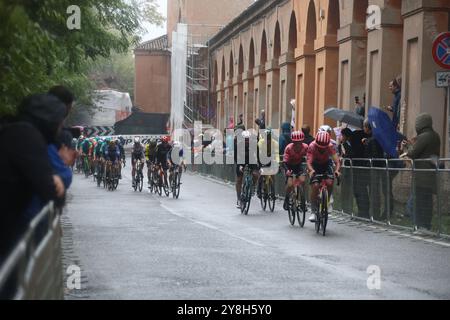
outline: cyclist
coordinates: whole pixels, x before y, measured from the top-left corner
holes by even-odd
[[[122,162],[124,167],[126,166],[126,158],[124,148],[124,142],[123,138],[121,139],[120,140],[121,136],[118,138],[117,138],[115,142],[118,147],[119,147],[120,153],[120,158]]]
[[[141,160],[141,166],[140,170],[144,169],[143,168],[145,156],[144,152],[144,148],[141,143],[139,137],[135,137],[134,139],[134,143],[131,155],[132,167],[132,185],[133,189],[135,186],[135,182],[136,164],[138,160]]]
[[[312,213],[309,219],[311,222],[315,222],[317,218],[318,202],[318,197],[320,185],[320,180],[316,177],[319,175],[326,175],[331,176],[326,181],[329,194],[332,195],[333,185],[333,168],[330,164],[330,157],[336,166],[336,169],[334,175],[339,178],[340,174],[340,169],[341,165],[338,156],[334,147],[331,143],[331,139],[328,132],[320,131],[316,136],[316,140],[310,144],[307,153],[307,165],[310,176],[310,183],[312,187],[311,198],[311,203]]]
[[[147,165],[148,171],[147,176],[148,174],[148,186],[152,185],[151,184],[151,171],[153,170],[153,166],[155,162],[156,156],[157,139],[151,139],[145,148],[145,157]]]
[[[252,150],[250,147],[250,140],[254,140],[256,143],[256,138],[248,131],[244,131],[240,134],[244,140],[245,145],[244,150],[244,159],[239,159],[242,158],[238,156],[238,140],[236,134],[242,131],[238,129],[236,132],[234,140],[234,162],[236,166],[236,187],[237,203],[236,205],[240,210],[241,206],[240,204],[242,185],[244,173],[244,168],[248,165],[252,173],[253,178],[254,192],[257,188],[257,184],[260,175],[259,171],[259,167],[257,163],[257,150]]]
[[[333,139],[331,138],[332,136],[333,130],[330,126],[326,125],[324,125],[319,128],[319,132],[327,132],[330,136],[330,141],[334,148],[338,151],[338,146],[337,142]]]
[[[279,153],[279,145],[276,138],[274,137],[272,128],[268,128],[264,131],[264,135],[261,135],[258,144],[258,162],[260,169],[261,169],[257,192],[257,196],[261,199],[262,195],[262,184],[264,181],[264,177],[268,175],[272,176],[278,173],[279,168],[278,165],[280,160]]]
[[[164,170],[165,176],[167,179],[167,170],[169,166],[169,162],[168,158],[169,154],[171,151],[172,147],[169,142],[170,142],[170,138],[169,136],[165,136],[161,138],[161,143],[158,144],[155,150],[155,155],[156,165],[159,166]]]
[[[118,164],[120,160],[120,150],[119,148],[113,140],[109,139],[109,143],[107,143],[107,147],[105,149],[105,160],[107,161],[111,161],[113,166]],[[119,177],[121,174],[120,165],[118,166],[119,170]]]
[[[100,138],[96,138],[98,139],[97,142],[96,146],[95,146],[93,151],[94,161],[96,169],[94,175],[95,173],[95,177],[97,177],[97,174],[100,174],[100,168],[102,160],[101,151],[103,144],[103,140],[100,139]]]
[[[283,163],[283,167],[285,172],[286,178],[286,184],[284,205],[283,206],[284,210],[289,210],[289,194],[293,191],[294,181],[293,176],[297,176],[296,180],[301,184],[299,185],[304,185],[306,178],[306,171],[304,167],[304,160],[307,154],[308,149],[308,145],[302,142],[306,139],[302,131],[294,131],[291,135],[291,139],[292,143],[287,146],[284,152]]]

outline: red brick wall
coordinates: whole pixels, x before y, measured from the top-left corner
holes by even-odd
[[[144,112],[151,113],[170,113],[171,106],[170,93],[171,82],[170,80],[171,68],[170,53],[141,53],[137,52],[135,56],[135,67],[136,72],[135,77],[135,98],[134,105],[140,107]]]

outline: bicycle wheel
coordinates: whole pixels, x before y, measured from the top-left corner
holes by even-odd
[[[248,182],[250,181],[247,179],[246,179],[242,189],[241,202],[241,213],[245,215],[248,215],[248,213],[251,201],[251,191],[252,193],[251,186],[252,182]]]
[[[306,200],[305,196],[304,187],[297,187],[298,192],[297,195],[297,220],[300,227],[303,228],[305,223],[306,211]]]
[[[328,192],[326,189],[322,191],[322,203],[321,222],[321,227],[323,235],[324,236],[325,236],[328,219]]]
[[[260,200],[261,206],[263,211],[266,211],[268,199],[269,194],[267,189],[267,185],[265,182],[265,178],[263,177],[261,177],[259,182],[258,183],[259,186],[261,191],[261,196]]]
[[[173,177],[171,177],[171,183],[173,198],[176,198],[177,190],[178,176],[178,172],[174,172],[173,175]]]
[[[139,192],[142,192],[143,188],[144,178],[142,172],[140,172],[139,175],[139,182],[138,189],[139,187]]]
[[[163,189],[166,196],[167,197],[169,197],[170,193],[170,186],[168,180],[167,175],[168,174],[164,173],[163,182]]]
[[[270,179],[268,194],[268,202],[270,211],[273,213],[275,208],[276,199],[275,186],[275,182],[273,178]]]
[[[116,190],[117,190],[119,183],[119,169],[117,166],[114,171],[114,178],[113,183],[114,181],[113,189]],[[120,164],[119,165],[120,167]]]
[[[176,189],[176,199],[178,199],[180,194],[181,184],[181,173],[177,173],[175,181],[176,181],[177,188]]]
[[[163,179],[158,173],[158,180],[157,184],[156,189],[157,194],[160,196],[162,195],[162,187],[163,183]]]
[[[296,206],[294,201],[293,200],[294,196],[294,192],[293,192],[287,197],[289,197],[288,214],[290,224],[293,226],[295,225],[296,211]]]
[[[319,197],[319,202],[318,211],[316,212],[317,218],[315,222],[315,230],[317,234],[320,232],[321,222],[322,203],[321,197]]]

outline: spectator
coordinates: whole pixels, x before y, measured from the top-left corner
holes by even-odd
[[[392,121],[395,129],[398,130],[400,119],[400,113],[401,91],[401,78],[396,78],[389,83],[389,89],[392,93],[394,96],[393,100],[392,105],[387,107],[387,110],[391,112],[393,115]]]
[[[262,109],[260,118],[256,119],[255,122],[258,126],[260,130],[262,130],[266,129],[265,114],[265,110],[263,110]]]
[[[386,192],[386,187],[385,189],[386,182],[385,180],[386,176],[384,172],[382,173],[379,171],[374,171],[374,175],[370,176],[370,171],[368,177],[366,177],[370,183],[368,184],[369,188],[369,193],[371,201],[373,212],[373,218],[380,220],[384,220],[383,214],[381,214],[381,196],[380,191]],[[364,149],[364,158],[371,159],[381,159],[385,158],[383,149],[376,139],[372,134],[372,128],[367,118],[364,122],[364,131],[368,137],[363,139]],[[372,167],[382,168],[386,168],[386,161],[380,160],[372,160]]]
[[[357,206],[358,210],[358,217],[369,218],[369,196],[368,187],[370,180],[370,172],[366,169],[361,169],[357,167],[369,167],[370,165],[369,160],[362,160],[366,157],[365,147],[363,143],[368,137],[364,130],[358,130],[353,132],[350,138],[350,142],[352,151],[352,159],[357,159],[352,161],[353,166],[357,168],[353,168],[353,191]]]
[[[358,96],[355,96],[355,113],[363,117],[365,117],[365,108],[364,104],[362,104]]]
[[[57,100],[46,95],[35,95],[26,98],[20,105],[17,119],[12,123],[3,125],[0,131],[0,144],[2,148],[2,155],[0,159],[0,166],[2,170],[0,177],[0,256],[6,254],[14,243],[21,235],[26,228],[29,221],[25,217],[25,211],[30,205],[34,194],[38,196],[44,203],[53,200],[61,199],[64,195],[65,190],[63,182],[59,176],[54,175],[47,151],[48,142],[54,142],[58,128],[64,117],[65,112],[64,108],[57,108],[59,124],[53,117],[56,105],[61,104]]]
[[[243,114],[240,114],[238,118],[239,120],[237,125],[239,125],[237,126],[243,125]]]
[[[406,154],[402,155],[414,160],[419,159],[426,159],[437,158],[440,156],[441,142],[440,136],[433,130],[433,121],[431,115],[424,113],[416,117],[416,128],[417,136],[412,142],[404,141],[404,145],[408,150]],[[427,229],[431,229],[433,201],[431,196],[436,193],[436,178],[434,172],[415,172],[415,180],[416,191],[415,189],[416,211],[415,222],[417,226],[422,227]],[[418,161],[415,166],[416,169],[436,169],[436,165],[430,161]]]
[[[283,123],[281,127],[281,134],[279,140],[279,151],[280,159],[284,154],[284,152],[288,144],[289,145],[291,142],[291,126],[290,124],[286,122],[287,123]],[[282,160],[281,158],[280,161]]]
[[[311,131],[310,126],[308,124],[304,124],[302,127],[302,130],[305,136],[305,138],[304,143],[308,145],[312,143],[315,140],[313,136],[312,137],[310,133]]]
[[[61,85],[58,85],[53,87],[49,90],[48,94],[52,95],[56,97],[62,102],[63,102],[66,107],[66,110],[65,117],[66,119],[69,115],[72,109],[74,100],[75,99],[73,94],[70,90],[65,87]]]
[[[341,141],[338,148],[339,154],[342,158],[346,158],[349,159],[353,158],[353,156],[352,143],[351,143],[353,132],[348,128],[343,128],[341,132]]]

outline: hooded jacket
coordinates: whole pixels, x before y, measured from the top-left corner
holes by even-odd
[[[279,155],[284,155],[284,152],[288,144],[289,145],[291,142],[291,125],[288,123],[286,122],[282,124],[281,129],[282,131],[279,140]]]
[[[431,115],[424,113],[419,115],[416,119],[416,127],[417,137],[416,141],[413,145],[408,151],[407,156],[412,159],[427,159],[440,156],[441,142],[440,137],[433,129],[433,121]],[[424,168],[429,168],[429,166],[425,166]]]
[[[433,130],[433,125],[432,118],[429,114],[425,113],[419,115],[416,119],[416,128],[417,136],[416,141],[408,151],[407,156],[412,159],[427,159],[439,157],[440,153],[441,143],[439,135]],[[415,172],[416,182],[416,187],[421,188],[426,188],[430,190],[430,192],[436,193],[437,189],[436,186],[435,173],[429,171]],[[417,169],[436,169],[436,164],[430,161],[416,162],[415,167]]]

